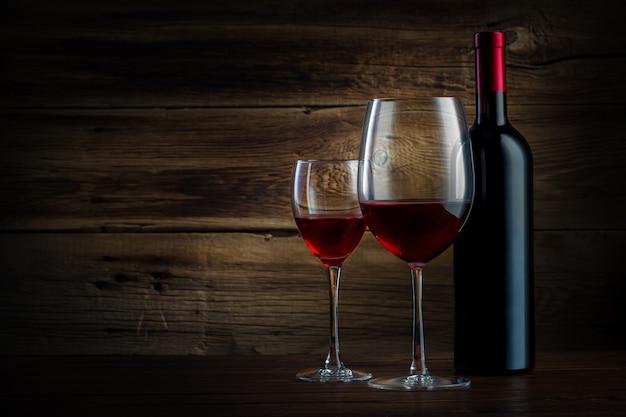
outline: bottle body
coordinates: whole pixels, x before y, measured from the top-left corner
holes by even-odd
[[[477,65],[477,77],[483,89],[477,89],[477,118],[470,130],[475,172],[475,198],[469,218],[455,243],[454,254],[455,316],[455,367],[459,373],[500,375],[527,372],[534,367],[534,306],[532,166],[532,156],[527,141],[509,123],[506,114],[506,91],[488,91],[504,89],[504,83],[485,80],[484,68],[493,66],[488,53],[476,57],[484,61]],[[504,71],[503,57],[497,64]],[[491,43],[482,48],[498,48]]]

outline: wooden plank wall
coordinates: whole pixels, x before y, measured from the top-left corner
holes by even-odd
[[[0,354],[270,354],[309,353],[323,357],[327,338],[327,292],[321,264],[310,254],[297,234],[289,206],[289,175],[294,158],[356,157],[365,101],[379,96],[455,95],[465,98],[469,120],[475,117],[472,35],[477,30],[509,31],[508,74],[510,120],[529,140],[535,157],[536,275],[537,349],[625,349],[626,231],[624,180],[626,173],[625,107],[626,9],[619,0],[525,1],[404,0],[368,1],[315,0],[135,1],[4,0],[0,5],[0,305]],[[341,341],[345,359],[352,353],[410,351],[410,285],[407,266],[382,250],[369,233],[344,267],[340,309]],[[426,269],[425,305],[428,351],[450,351],[453,344],[451,254],[448,250]]]

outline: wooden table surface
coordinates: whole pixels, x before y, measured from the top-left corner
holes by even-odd
[[[291,416],[466,416],[480,415],[497,416],[626,416],[626,351],[592,352],[546,353],[538,355],[536,369],[530,374],[505,377],[473,377],[470,389],[433,392],[396,392],[375,390],[362,383],[331,383],[319,384],[296,381],[293,374],[301,368],[317,364],[320,358],[300,356],[10,356],[0,357],[0,405],[3,416],[26,416],[38,411],[44,415],[121,416]],[[381,357],[370,356],[343,358],[349,366],[369,370],[377,376],[392,375],[404,372],[408,366],[407,358],[396,355]],[[452,356],[432,354],[428,363],[433,374],[450,372]]]

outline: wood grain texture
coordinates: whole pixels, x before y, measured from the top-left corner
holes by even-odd
[[[304,108],[157,110],[84,110],[6,111],[0,117],[5,133],[0,169],[0,227],[5,230],[65,230],[86,231],[109,230],[151,231],[180,230],[195,231],[225,229],[231,230],[294,229],[290,207],[290,174],[293,160],[312,158],[357,158],[364,105],[345,107],[333,107],[311,111]],[[622,108],[618,106],[560,106],[558,112],[547,112],[546,106],[510,106],[511,120],[529,139],[535,162],[535,224],[537,229],[623,229],[626,225],[623,210],[626,198],[621,180],[626,174],[626,164],[616,156],[626,154],[626,142],[619,133]],[[569,121],[592,118],[595,123],[580,125]]]
[[[530,142],[534,157],[537,312],[538,349],[547,350],[567,348],[624,349],[624,267],[626,146],[622,125],[626,93],[626,39],[622,28],[626,13],[621,1],[484,1],[470,6],[462,0],[388,1],[318,0],[149,1],[8,0],[0,2],[0,185],[0,354],[246,354],[325,353],[327,318],[326,286],[321,268],[297,235],[290,208],[289,185],[292,160],[300,158],[356,158],[366,100],[376,96],[457,95],[465,100],[470,121],[474,116],[473,31],[501,29],[508,32],[509,118]],[[408,280],[405,265],[382,250],[369,235],[347,262],[342,287],[342,343],[347,352],[404,351],[410,338]],[[427,348],[437,352],[451,350],[451,256],[449,250],[428,268],[426,284]]]
[[[11,64],[0,81],[3,94],[2,107],[141,107],[323,105],[356,104],[375,96],[412,96],[416,91],[447,95],[459,95],[471,100],[473,89],[473,61],[472,32],[493,28],[510,31],[511,46],[508,53],[510,98],[517,104],[623,103],[624,82],[621,71],[614,70],[626,62],[621,25],[626,15],[619,0],[602,1],[602,6],[584,1],[520,1],[512,5],[493,0],[469,6],[458,0],[412,2],[393,0],[381,8],[378,2],[338,1],[305,1],[292,4],[287,1],[260,1],[253,5],[247,0],[220,3],[195,1],[138,3],[123,1],[91,2],[87,6],[75,1],[37,2],[37,12],[12,0],[0,33],[5,41],[4,51]]]
[[[282,354],[312,352],[322,357],[327,349],[328,317],[327,286],[322,266],[296,234],[277,235],[248,233],[84,234],[2,234],[1,276],[13,278],[0,280],[0,323],[0,354],[161,354]],[[623,250],[624,232],[538,232],[536,265],[537,343],[540,350],[600,348],[604,346],[624,346],[626,340],[621,330],[626,311],[619,295],[626,291],[625,269],[616,246]],[[386,252],[369,233],[345,264],[341,287],[340,316],[342,348],[347,353],[404,352],[410,344],[410,280],[407,266]],[[452,287],[451,250],[430,263],[425,272],[425,310],[428,351],[449,351],[452,346]]]

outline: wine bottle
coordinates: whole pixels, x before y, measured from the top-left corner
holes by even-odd
[[[534,305],[532,167],[532,156],[527,140],[508,122],[506,98],[505,53],[506,40],[504,32],[479,32],[474,35],[476,74],[476,119],[470,130],[475,172],[475,197],[470,215],[454,246],[455,339],[454,354],[455,369],[460,373],[491,375],[502,375],[528,372],[534,367]]]

